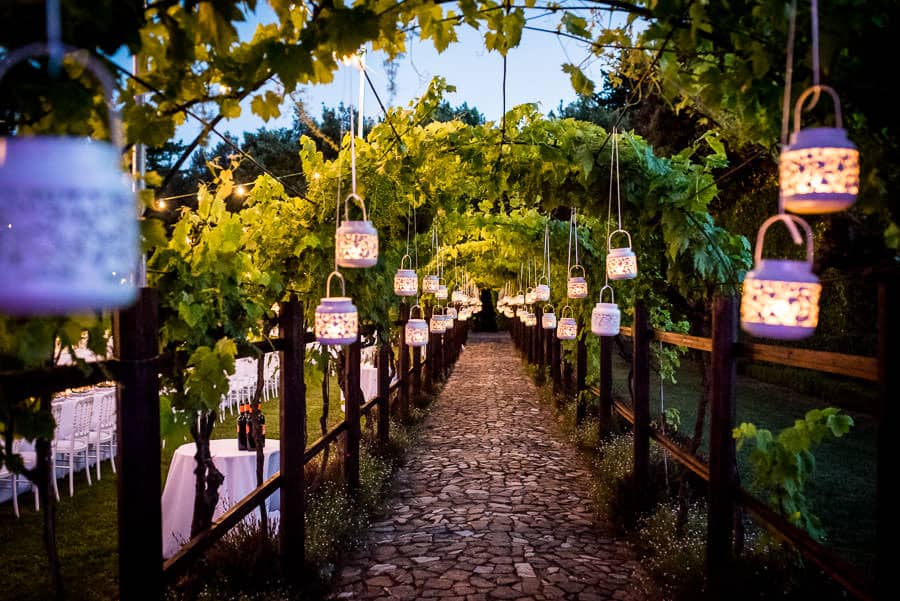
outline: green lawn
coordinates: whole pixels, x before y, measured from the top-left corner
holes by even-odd
[[[875,549],[875,505],[876,459],[875,421],[868,415],[851,413],[856,423],[847,436],[837,440],[829,440],[816,450],[817,470],[807,492],[814,511],[819,515],[828,534],[827,543],[843,556],[867,572],[872,572]],[[829,401],[796,392],[787,387],[763,382],[740,375],[737,381],[737,423],[750,422],[776,432],[788,426],[811,409],[840,404],[840,399]],[[677,407],[681,412],[681,433],[690,436],[692,432],[701,385],[697,364],[685,359],[676,378],[677,384],[666,383],[663,392],[666,407]],[[627,366],[616,354],[614,361],[613,387],[615,398],[628,399]],[[651,377],[651,411],[654,416],[659,413],[660,401],[659,380],[654,373]],[[751,477],[744,450],[739,457],[739,468],[744,486],[749,487]]]
[[[64,581],[68,599],[106,600],[117,597],[117,507],[116,478],[106,461],[103,465],[101,481],[88,486],[83,471],[76,477],[75,496],[70,498],[63,480],[60,481],[61,500],[58,506],[58,540]],[[21,601],[42,601],[52,597],[46,572],[46,557],[42,540],[42,514],[34,512],[30,493],[20,497],[21,519],[15,518],[10,502],[0,506],[0,565],[3,571],[0,598]],[[322,413],[321,381],[312,375],[307,378],[308,441],[313,442],[320,437],[319,419]],[[277,399],[262,405],[267,421],[267,435],[271,438],[279,438],[279,415]],[[332,377],[328,423],[331,427],[342,419],[337,381]],[[169,437],[162,451],[161,467],[163,482],[174,450],[184,439],[180,433]],[[216,426],[212,438],[230,438],[235,436],[235,416],[226,415],[225,421]]]

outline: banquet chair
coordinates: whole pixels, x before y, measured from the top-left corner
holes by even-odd
[[[6,481],[11,486],[12,498],[11,498],[14,514],[17,518],[21,516],[18,503],[18,485],[21,477],[4,466],[0,468],[0,482]],[[29,451],[20,451],[14,442],[13,452],[19,454],[22,458],[26,469],[32,469],[36,462],[36,453]],[[24,479],[29,485],[34,497],[34,505],[36,513],[40,508],[38,490],[31,481]]]
[[[83,455],[87,480],[89,485],[92,485],[88,455],[94,400],[93,395],[76,400],[72,416],[70,436],[63,438],[59,438],[58,434],[54,438],[52,446],[54,461],[54,487],[58,499],[58,489],[55,483],[55,470],[61,468],[68,468],[70,497],[74,495],[74,482],[75,460],[77,455]],[[53,412],[57,427],[57,434],[61,431],[62,406],[54,405]],[[60,456],[67,458],[67,462],[62,463],[58,460]]]
[[[116,396],[115,389],[110,389],[94,397],[94,410],[97,414],[97,418],[93,420],[98,428],[90,430],[89,441],[89,447],[93,448],[94,453],[90,456],[96,458],[96,475],[98,482],[101,478],[101,462],[103,458],[103,450],[105,446],[108,450],[113,473],[116,473],[115,457],[116,443]]]

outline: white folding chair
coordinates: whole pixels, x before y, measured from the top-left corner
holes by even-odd
[[[93,448],[92,458],[96,458],[96,476],[99,482],[101,478],[101,462],[103,458],[103,448],[107,447],[113,473],[116,473],[115,457],[116,445],[116,402],[115,389],[103,392],[94,397],[94,410],[97,414],[96,423],[97,428],[90,431],[89,438],[89,446]]]
[[[0,482],[6,481],[10,486],[12,494],[11,499],[15,517],[20,517],[20,512],[18,502],[18,486],[20,479],[20,475],[10,471],[4,465],[0,470]],[[21,455],[26,469],[32,468],[36,462],[36,454],[33,452],[19,450],[16,445],[13,452]],[[40,507],[38,492],[37,488],[29,481],[25,479],[33,493],[34,499],[35,512],[39,511]]]
[[[54,461],[54,483],[55,481],[55,470],[59,468],[68,468],[70,497],[74,495],[74,482],[75,460],[77,455],[83,455],[86,475],[88,484],[92,485],[88,455],[94,400],[93,395],[76,400],[72,415],[71,434],[63,439],[55,437],[52,445]],[[57,421],[57,432],[60,431],[62,411],[62,406],[53,406],[54,417]],[[60,456],[69,461],[62,463],[58,461]],[[58,489],[55,484],[57,499],[59,498]]]

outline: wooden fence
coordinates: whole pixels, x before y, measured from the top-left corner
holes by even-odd
[[[525,326],[518,320],[511,320],[511,333],[515,343],[529,361],[548,371],[555,392],[576,397],[576,420],[583,420],[587,411],[585,392],[597,396],[600,428],[608,432],[614,411],[633,426],[635,498],[639,509],[646,509],[650,502],[649,479],[649,446],[651,438],[668,451],[671,457],[708,484],[707,559],[707,583],[713,598],[726,598],[733,546],[734,508],[740,504],[757,522],[798,551],[857,598],[867,600],[893,598],[890,558],[894,536],[897,501],[890,436],[897,431],[897,411],[892,401],[900,400],[900,370],[889,344],[900,337],[900,322],[895,313],[900,304],[900,282],[886,277],[879,282],[878,312],[879,356],[867,357],[738,341],[738,298],[717,296],[714,300],[711,338],[650,330],[647,306],[636,303],[632,327],[622,327],[620,335],[632,338],[632,405],[612,398],[612,356],[615,337],[601,337],[599,387],[586,387],[587,352],[583,336],[576,344],[575,367],[561,357],[560,342],[551,330]],[[735,385],[737,360],[741,358],[840,375],[879,383],[879,402],[872,412],[877,420],[876,577],[874,581],[740,486],[734,472]],[[651,340],[711,353],[710,440],[708,462],[688,452],[663,433],[650,426],[650,344]],[[579,331],[585,333],[590,324],[579,323]]]
[[[365,403],[360,388],[361,342],[346,347],[344,364],[345,418],[309,446],[306,439],[307,414],[304,369],[306,344],[315,340],[305,326],[303,304],[296,300],[280,303],[280,337],[255,344],[256,349],[240,349],[242,357],[270,351],[279,351],[280,470],[214,521],[211,527],[188,541],[177,554],[163,562],[160,471],[159,373],[172,359],[158,354],[158,298],[156,289],[143,288],[135,305],[114,315],[115,359],[88,364],[87,373],[77,365],[0,373],[0,392],[13,397],[39,396],[111,380],[117,381],[118,446],[117,451],[118,534],[120,599],[161,599],[164,585],[180,575],[209,548],[273,493],[280,490],[280,550],[284,566],[300,566],[304,560],[306,495],[305,466],[343,435],[343,475],[351,492],[359,488],[359,462],[363,415],[372,421],[379,441],[388,442],[391,413],[403,421],[409,419],[411,402],[417,402],[448,376],[468,335],[467,322],[457,321],[451,332],[430,336],[427,361],[422,359],[422,348],[412,349],[405,344],[404,327],[409,314],[409,305],[400,303],[397,379],[391,384],[391,342],[382,343],[378,350],[378,394]],[[286,570],[286,576],[299,575],[303,570]]]

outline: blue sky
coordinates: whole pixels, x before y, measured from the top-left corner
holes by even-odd
[[[441,75],[458,90],[447,98],[452,105],[466,103],[476,107],[490,120],[498,120],[501,113],[502,58],[499,54],[489,52],[483,47],[482,33],[465,26],[458,30],[460,41],[439,55],[429,42],[410,41],[406,56],[398,60],[397,91],[392,102],[388,90],[388,79],[383,63],[384,55],[370,52],[367,56],[368,72],[381,99],[387,104],[404,106],[422,94],[433,76]],[[562,72],[561,65],[565,62],[580,63],[589,53],[584,44],[547,33],[524,31],[522,45],[509,53],[507,71],[507,107],[528,102],[537,102],[544,114],[556,108],[560,101],[567,103],[575,99],[568,75]],[[302,100],[311,116],[318,117],[321,112],[321,105],[334,106],[341,102],[357,105],[359,73],[355,67],[341,67],[332,84],[302,87],[294,94]],[[227,121],[218,128],[237,135],[263,127],[278,127],[290,125],[293,112],[291,99],[286,97],[280,118],[266,122],[252,114],[248,100],[243,103],[241,117]],[[267,4],[261,3],[257,14],[239,27],[241,38],[250,37],[258,22],[266,22],[275,19]],[[373,95],[367,86],[364,109],[367,116],[378,117],[381,112]],[[178,130],[177,137],[188,138],[200,131],[197,122],[190,119]],[[554,30],[557,17],[549,16],[530,20],[529,25]],[[600,64],[595,62],[586,68],[586,73],[596,82],[600,81]]]

